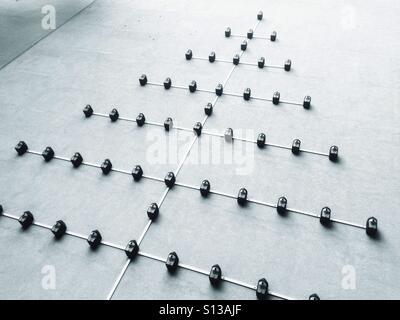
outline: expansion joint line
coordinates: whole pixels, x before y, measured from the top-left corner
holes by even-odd
[[[121,272],[115,282],[106,300],[111,300],[114,294],[126,271],[129,265],[131,260],[128,260],[124,265]],[[175,176],[177,177],[179,173],[190,153],[193,146],[198,138],[195,135],[190,144],[181,161],[175,171]],[[150,219],[144,230],[139,240],[138,244],[140,245],[144,238],[152,223]],[[234,65],[231,69],[224,82],[223,83],[224,88],[228,82],[232,74],[235,69],[236,65]],[[167,187],[162,196],[158,206],[160,208],[166,197],[170,188]],[[213,102],[213,107],[218,102],[219,96],[216,96]],[[202,122],[203,127],[208,119],[208,115],[206,115]],[[253,30],[255,32],[259,25],[261,21],[259,19],[256,25]],[[239,56],[243,56],[244,51],[242,50]]]

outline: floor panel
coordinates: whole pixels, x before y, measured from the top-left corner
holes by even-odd
[[[398,273],[400,239],[397,231],[400,184],[396,175],[400,168],[399,89],[399,31],[397,21],[400,5],[393,0],[383,2],[354,0],[322,3],[314,0],[291,1],[217,2],[98,0],[81,12],[92,0],[6,1],[0,4],[0,109],[0,195],[4,211],[19,216],[25,210],[32,210],[37,222],[52,225],[58,218],[66,221],[69,230],[85,235],[97,228],[112,245],[124,246],[130,239],[143,240],[140,250],[162,258],[175,249],[183,263],[206,270],[218,262],[226,276],[254,286],[260,277],[267,277],[273,291],[290,298],[306,298],[315,291],[324,299],[399,298],[400,284]],[[101,246],[98,253],[91,252],[83,239],[67,237],[55,243],[49,231],[34,227],[22,233],[16,221],[0,216],[2,265],[0,275],[1,298],[83,298],[104,299],[112,292],[126,261],[125,254],[117,248]],[[213,290],[206,276],[181,268],[176,276],[170,276],[161,262],[140,256],[127,269],[114,293],[115,299],[208,299],[255,299],[254,291],[225,281],[221,290]],[[185,60],[185,51],[192,48],[194,57],[206,57],[215,50],[217,58],[231,61],[234,54],[240,52],[241,37],[224,37],[224,29],[230,25],[233,33],[242,35],[256,26],[256,36],[268,37],[274,29],[278,40],[252,39],[240,62],[255,62],[263,55],[268,63],[281,66],[287,58],[292,60],[292,71],[241,64],[232,69],[232,63]],[[55,159],[46,164],[39,155],[29,154],[18,157],[13,149],[19,140],[25,140],[31,150],[40,152],[47,146],[53,147],[57,155],[68,159],[76,152],[82,153],[85,161],[97,165],[107,158],[111,159],[114,168],[126,171],[103,175],[99,168],[86,166],[74,170],[69,162]],[[339,162],[333,163],[324,155],[302,152],[296,157],[290,150],[270,145],[261,150],[253,143],[259,132],[266,132],[266,142],[289,148],[294,138],[301,139],[301,149],[327,153],[331,145],[339,146]],[[302,103],[305,94],[313,97],[309,111],[301,106],[253,99],[245,102],[241,96],[245,87],[252,88],[252,96],[270,99],[274,91],[279,90],[282,99]],[[41,28],[41,8],[47,4],[55,5],[59,29],[51,33]],[[56,290],[42,290],[40,269],[45,265],[55,265],[59,276]],[[141,87],[137,78],[146,73],[149,82],[162,84],[166,77],[171,77],[173,85],[187,87],[193,79],[205,92],[149,85]],[[330,206],[335,221],[329,229],[319,224],[318,215],[323,206]],[[370,215],[378,218],[379,232],[376,238],[367,237],[363,226]],[[204,178],[210,180],[212,190],[226,195],[213,194],[205,200],[196,189]],[[160,203],[160,217],[149,226],[146,209],[150,202]],[[241,187],[247,188],[252,202],[242,209],[234,198]],[[177,185],[164,196],[166,188],[162,180],[169,170],[177,173]],[[273,207],[280,196],[287,196],[290,211],[283,217]],[[135,183],[129,173],[138,163],[148,177]],[[217,83],[225,83],[224,92],[241,95],[216,97],[213,91]],[[82,110],[88,103],[103,116],[84,117]],[[204,121],[203,134],[196,140],[191,128],[198,121]],[[235,133],[233,143],[226,143],[222,135],[229,126]],[[106,117],[112,108],[118,108],[120,119],[113,123]],[[214,101],[213,115],[205,119],[204,105]],[[163,124],[167,117],[173,118],[175,129],[164,131]],[[147,122],[142,128],[134,120],[140,112],[145,114]],[[265,17],[257,26],[256,15],[261,8]],[[72,279],[81,283],[72,289],[68,287]],[[362,228],[346,225],[339,221],[358,224]],[[30,240],[30,250],[23,244]]]

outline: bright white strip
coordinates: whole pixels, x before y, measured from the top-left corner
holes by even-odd
[[[140,245],[143,239],[146,234],[152,223],[152,220],[149,219],[149,220],[141,234],[137,242],[140,247]]]
[[[113,286],[106,299],[107,300],[111,300],[116,290],[124,275],[131,261],[129,258],[125,263],[123,268],[115,282]]]

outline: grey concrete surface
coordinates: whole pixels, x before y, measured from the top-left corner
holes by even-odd
[[[0,4],[0,66],[13,61],[0,71],[0,162],[1,166],[0,201],[6,211],[18,215],[29,208],[38,221],[49,224],[63,218],[70,230],[86,234],[98,227],[105,240],[123,246],[129,239],[139,239],[147,223],[146,208],[149,203],[159,201],[166,187],[161,182],[145,180],[135,184],[130,177],[114,172],[104,177],[97,168],[84,167],[74,170],[67,162],[55,161],[45,164],[40,157],[28,154],[19,158],[12,149],[19,140],[25,140],[31,149],[41,151],[50,144],[60,156],[69,157],[78,150],[88,162],[100,163],[109,157],[116,168],[128,170],[140,163],[147,174],[163,178],[166,172],[174,170],[185,156],[194,134],[175,130],[167,133],[161,128],[120,121],[113,123],[104,118],[83,118],[82,109],[89,102],[97,112],[107,113],[116,106],[122,116],[133,118],[142,111],[148,120],[162,123],[169,115],[177,125],[190,128],[204,117],[203,106],[216,97],[211,94],[148,86],[140,88],[137,77],[145,72],[150,81],[161,82],[169,75],[175,84],[186,85],[195,78],[200,88],[212,89],[226,79],[232,64],[183,59],[188,47],[198,56],[207,56],[213,49],[219,58],[231,59],[239,50],[241,38],[224,38],[224,29],[230,25],[235,33],[244,33],[257,23],[256,14],[262,8],[265,17],[255,33],[267,36],[272,29],[278,32],[277,42],[252,39],[241,61],[256,62],[261,55],[274,64],[281,64],[289,57],[293,63],[291,72],[239,65],[232,74],[224,90],[240,93],[248,86],[256,96],[270,97],[278,89],[282,98],[301,102],[306,93],[313,97],[310,111],[296,106],[221,96],[203,129],[220,133],[232,126],[236,135],[253,139],[263,130],[271,143],[290,145],[294,138],[301,138],[303,148],[325,152],[334,144],[339,145],[340,161],[332,164],[326,157],[310,154],[292,155],[290,151],[269,147],[263,150],[237,140],[228,145],[220,138],[203,135],[196,141],[176,180],[198,186],[207,177],[215,190],[235,194],[242,186],[248,189],[250,198],[275,203],[280,196],[286,195],[290,207],[318,214],[323,206],[331,206],[333,217],[360,224],[372,215],[379,219],[379,238],[371,239],[360,229],[337,224],[325,229],[316,219],[291,213],[284,217],[277,215],[274,209],[253,204],[241,209],[234,200],[214,195],[204,200],[197,191],[175,187],[166,196],[158,220],[151,225],[140,246],[144,251],[163,257],[175,249],[184,263],[207,270],[215,263],[221,264],[224,275],[254,285],[259,278],[267,277],[272,291],[302,300],[315,291],[324,299],[398,299],[400,294],[398,216],[400,183],[398,179],[400,147],[399,110],[399,4],[396,0],[376,1],[293,1],[214,2],[99,0],[30,48],[47,33],[40,28],[41,8],[45,2],[54,4],[58,13],[58,24],[66,21],[91,1],[5,1]],[[91,252],[83,240],[67,237],[59,243],[54,242],[49,231],[34,226],[26,232],[20,232],[17,222],[1,217],[1,298],[106,298],[125,263],[124,252],[103,246],[98,253]],[[181,269],[176,277],[170,277],[161,262],[139,257],[128,268],[114,294],[115,299],[255,298],[252,290],[225,283],[221,291],[212,290],[205,276]],[[60,286],[51,293],[40,288],[41,267],[53,264],[61,275]],[[349,266],[354,269],[356,289],[346,289],[343,283]],[[79,288],[67,286],[74,275],[81,279]]]
[[[210,286],[208,279],[203,275],[183,269],[179,269],[174,274],[170,274],[163,263],[151,260],[144,257],[138,257],[130,265],[124,277],[113,298],[118,299],[197,299],[201,300],[208,299],[217,299],[221,300],[230,299],[255,299],[255,292],[251,290],[226,282],[217,288]]]
[[[36,42],[50,34],[53,30],[43,30],[41,21],[44,16],[42,13],[42,8],[47,5],[53,6],[57,9],[56,25],[60,26],[77,13],[91,3],[94,0],[72,0],[68,1],[58,0],[41,0],[29,1],[5,0],[0,3],[0,44],[1,48],[0,57],[0,68],[14,59],[34,45]]]
[[[123,264],[124,258],[118,251],[104,246],[100,247],[96,251],[92,251],[83,240],[72,237],[65,237],[58,241],[51,238],[50,231],[37,227],[33,227],[23,232],[15,221],[1,216],[0,233],[2,248],[0,255],[1,259],[0,270],[0,279],[1,283],[0,294],[2,299],[104,299],[113,283],[119,272],[119,264]],[[54,281],[54,288],[47,278],[50,274],[55,276]]]

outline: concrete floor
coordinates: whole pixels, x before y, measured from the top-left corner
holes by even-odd
[[[123,248],[130,239],[142,240],[140,246],[143,253],[124,270],[127,262],[124,251],[105,245],[92,252],[83,238],[68,236],[56,242],[49,231],[36,225],[23,232],[16,220],[0,217],[0,299],[104,299],[110,296],[117,299],[255,299],[255,291],[227,281],[218,289],[211,287],[206,275],[181,268],[173,277],[157,257],[165,259],[170,251],[176,251],[182,263],[207,271],[217,262],[226,277],[254,286],[259,278],[267,278],[271,291],[282,298],[305,299],[314,291],[323,299],[400,299],[398,211],[400,184],[397,174],[400,164],[399,92],[400,84],[400,34],[398,1],[293,1],[212,2],[104,0],[90,1],[7,1],[0,3],[0,162],[1,166],[0,201],[6,214],[20,216],[25,209],[34,212],[36,222],[52,226],[57,219],[65,220],[69,230],[86,236],[94,229],[100,229],[104,241]],[[299,106],[244,99],[224,95],[217,101],[212,116],[207,119],[204,130],[221,134],[228,127],[234,128],[235,137],[255,139],[260,131],[267,133],[267,142],[290,146],[294,138],[301,139],[303,148],[325,152],[334,144],[339,146],[340,162],[332,163],[324,156],[304,153],[296,157],[288,150],[270,147],[260,150],[254,144],[238,141],[228,145],[220,137],[203,135],[193,142],[193,133],[180,130],[164,131],[161,127],[147,125],[141,128],[130,122],[120,121],[113,123],[100,117],[84,118],[81,110],[89,102],[97,112],[106,114],[115,106],[122,117],[133,118],[142,111],[148,120],[160,123],[172,116],[175,125],[190,128],[205,117],[203,107],[215,99],[215,94],[139,85],[137,77],[146,72],[149,81],[162,82],[168,75],[176,85],[186,86],[194,78],[200,88],[213,90],[216,84],[228,80],[224,90],[240,94],[249,86],[254,96],[269,97],[278,89],[282,100],[301,101],[306,94],[312,96],[312,107],[308,111]],[[32,150],[40,151],[52,145],[57,155],[69,158],[78,150],[88,162],[100,164],[106,157],[112,160],[114,167],[130,171],[134,165],[140,164],[147,175],[161,178],[184,163],[177,177],[178,182],[198,187],[203,179],[210,180],[212,189],[235,195],[242,186],[249,190],[249,198],[275,204],[279,196],[287,196],[289,207],[316,214],[325,206],[331,207],[333,218],[363,225],[368,217],[375,216],[379,222],[379,237],[369,238],[363,229],[336,223],[330,228],[323,227],[317,219],[291,212],[282,217],[272,208],[251,203],[242,209],[233,199],[214,194],[205,199],[195,190],[176,186],[166,194],[163,182],[146,179],[134,184],[131,177],[114,172],[105,177],[98,169],[86,166],[75,170],[70,163],[54,160],[48,163],[30,153],[19,158],[13,149],[18,140],[25,140]],[[256,14],[261,8],[265,16],[255,33],[264,36],[275,30],[279,33],[276,43],[260,39],[251,39],[241,61],[254,62],[263,55],[268,63],[280,65],[289,57],[293,63],[291,72],[239,64],[228,78],[233,64],[197,60],[185,61],[184,54],[190,47],[196,56],[206,56],[214,50],[218,58],[230,60],[240,49],[241,38],[224,38],[224,29],[230,25],[233,32],[243,34],[257,23]],[[41,28],[41,6],[51,3],[56,8],[58,29],[51,33]],[[42,286],[45,266],[54,266],[56,273],[56,288],[47,290]],[[160,217],[148,228],[147,207],[150,202],[161,202]]]

